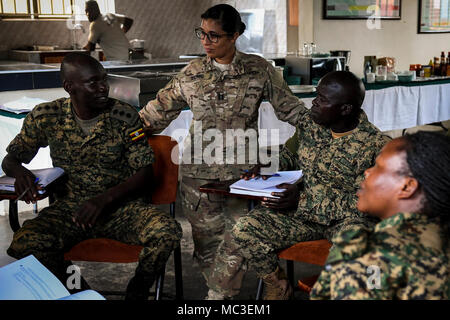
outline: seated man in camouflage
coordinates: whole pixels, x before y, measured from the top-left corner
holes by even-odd
[[[438,133],[419,132],[389,142],[377,158],[375,166],[367,170],[359,192],[357,206],[359,210],[382,220],[375,227],[370,229],[360,226],[339,233],[333,240],[334,246],[330,253],[325,270],[321,274],[311,293],[311,299],[450,299],[449,247],[450,187],[450,139]]]
[[[16,178],[15,187],[18,195],[30,188],[23,198],[27,203],[36,201],[37,190],[34,175],[21,164],[31,161],[41,147],[49,146],[53,165],[64,169],[67,178],[57,190],[55,202],[42,210],[36,218],[25,221],[23,225],[14,235],[12,243],[7,251],[10,256],[19,259],[32,254],[64,282],[67,275],[62,254],[84,239],[96,237],[107,237],[130,244],[143,245],[135,275],[128,284],[126,299],[146,299],[156,274],[161,271],[173,249],[178,245],[182,234],[180,225],[167,214],[149,205],[144,199],[150,192],[148,185],[152,178],[153,153],[146,139],[132,139],[133,133],[143,127],[136,110],[130,106],[108,97],[109,87],[105,70],[98,61],[86,54],[76,53],[66,56],[61,65],[61,73],[64,89],[70,94],[70,99],[63,98],[36,106],[25,118],[22,129],[9,145],[2,166],[5,173]]]
[[[356,209],[356,192],[363,177],[364,170],[370,167],[379,151],[386,142],[377,128],[368,122],[367,118],[361,107],[366,92],[360,79],[350,72],[340,71],[327,74],[320,82],[317,88],[317,96],[314,100],[311,110],[304,108],[302,117],[298,123],[295,135],[285,145],[280,154],[280,170],[303,170],[304,178],[301,190],[295,185],[284,185],[285,191],[276,194],[280,199],[265,198],[262,205],[238,220],[228,240],[222,243],[217,254],[215,271],[208,283],[210,299],[220,299],[237,295],[242,279],[237,277],[228,266],[238,264],[244,269],[248,266],[254,268],[265,284],[265,299],[288,299],[292,294],[292,288],[278,264],[277,252],[299,242],[326,238],[330,240],[337,231],[356,225],[367,226],[371,222]],[[252,171],[259,174],[259,165]]]

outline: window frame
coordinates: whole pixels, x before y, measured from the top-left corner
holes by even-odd
[[[19,19],[24,19],[32,21],[53,20],[67,20],[76,15],[78,20],[87,21],[87,18],[84,14],[84,5],[82,9],[81,7],[82,12],[76,12],[75,8],[80,1],[74,0],[68,0],[72,9],[70,14],[53,14],[41,13],[40,10],[41,0],[25,0],[27,5],[27,13],[3,13],[3,2],[4,1],[0,0],[0,19],[3,19],[3,21]],[[115,4],[114,0],[98,0],[100,8],[106,8],[107,13],[115,13]],[[56,0],[50,0],[52,7],[52,13],[53,11],[53,2]],[[60,0],[63,2],[63,9],[65,12],[66,8],[64,6],[64,0]],[[14,0],[14,5],[16,8],[16,2],[21,0]],[[83,3],[86,1],[82,1]]]

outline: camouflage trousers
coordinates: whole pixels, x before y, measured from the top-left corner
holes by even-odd
[[[112,212],[105,212],[97,221],[92,228],[84,230],[72,221],[72,213],[78,208],[76,204],[63,201],[58,201],[42,210],[36,218],[25,221],[20,229],[15,232],[10,246],[7,251],[10,256],[19,259],[32,254],[51,271],[61,279],[67,276],[66,271],[67,264],[64,260],[63,254],[76,244],[88,238],[99,238],[104,237],[120,241],[129,244],[144,246],[140,253],[138,266],[136,270],[153,278],[164,266],[174,248],[178,246],[182,235],[181,226],[169,215],[140,200],[135,200],[124,205]]]
[[[202,185],[213,182],[218,182],[218,180],[198,179],[183,176],[180,185],[180,191],[182,202],[183,212],[191,225],[194,248],[193,256],[198,263],[202,273],[207,281],[209,277],[218,246],[224,239],[227,233],[229,233],[237,220],[248,212],[246,200],[213,194],[199,193],[198,188]]]
[[[299,242],[317,240],[325,238],[331,241],[332,237],[339,231],[358,225],[368,225],[367,221],[363,219],[345,219],[333,222],[328,225],[324,225],[303,220],[297,210],[289,210],[277,211],[259,206],[247,215],[239,219],[233,228],[229,239],[221,244],[218,250],[214,265],[215,267],[210,276],[210,288],[226,297],[232,297],[238,294],[241,286],[242,274],[248,267],[256,271],[258,276],[262,277],[275,271],[278,265],[277,252]]]

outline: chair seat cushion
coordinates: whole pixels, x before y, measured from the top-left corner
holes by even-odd
[[[112,262],[119,263],[129,263],[138,261],[140,252],[143,248],[142,246],[125,244],[115,240],[104,238],[96,238],[82,241],[76,245],[69,251],[64,254],[65,260],[78,261]]]
[[[286,260],[290,260],[318,265],[324,265],[328,256],[331,245],[329,241],[325,239],[310,241],[301,242],[283,250],[278,253],[278,257]]]

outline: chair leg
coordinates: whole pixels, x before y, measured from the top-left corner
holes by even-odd
[[[262,279],[259,279],[258,282],[257,291],[255,300],[262,300],[262,295],[264,287],[264,283]]]
[[[183,292],[182,268],[181,253],[181,248],[179,245],[178,247],[174,249],[174,267],[175,273],[176,295],[176,300],[183,300],[184,293]],[[170,204],[170,211],[171,215],[175,220],[175,204],[174,202]]]
[[[183,300],[183,283],[182,274],[181,253],[181,249],[182,248],[178,247],[174,250],[174,260],[175,274],[176,294],[176,300]]]
[[[13,232],[16,232],[20,227],[20,225],[18,217],[18,204],[14,201],[16,200],[9,200],[9,220],[10,226]]]
[[[291,286],[295,287],[294,282],[294,261],[290,260],[286,260],[287,271],[287,276],[289,281],[291,285]]]
[[[155,300],[161,300],[162,296],[164,282],[165,270],[165,266],[164,268],[159,275],[156,280],[155,291]]]

